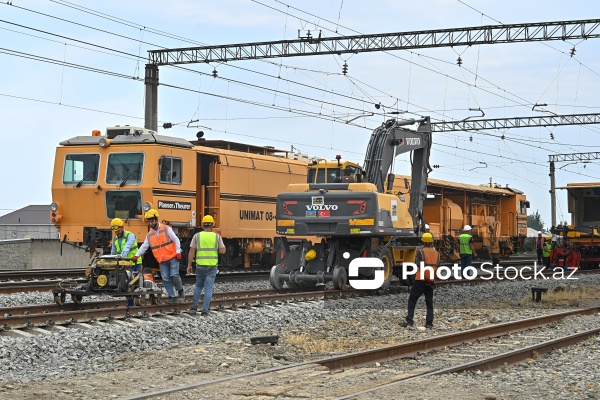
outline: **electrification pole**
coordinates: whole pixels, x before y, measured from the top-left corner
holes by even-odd
[[[556,227],[556,209],[555,176],[555,162],[577,162],[581,161],[586,162],[600,159],[600,152],[590,152],[588,153],[583,153],[561,154],[549,155],[550,171],[551,188],[550,192],[551,196],[551,201],[552,227]]]

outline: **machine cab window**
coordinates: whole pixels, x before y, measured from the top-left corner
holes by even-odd
[[[169,184],[181,184],[182,180],[182,159],[178,158],[163,156],[159,160],[159,182]]]
[[[141,193],[138,191],[115,190],[111,191],[107,191],[105,195],[106,203],[107,218],[112,219],[117,217],[124,220],[133,219],[140,219],[142,216],[142,208]]]
[[[63,175],[63,183],[67,185],[74,185],[77,187],[84,185],[95,185],[98,180],[98,175],[100,159],[100,154],[68,154],[65,159]]]
[[[527,212],[527,208],[530,208],[530,202],[528,201],[520,200],[519,205],[519,213],[522,214],[526,214]]]
[[[106,177],[106,184],[111,185],[117,185],[121,187],[127,185],[140,184],[142,180],[144,157],[143,153],[113,153],[108,156],[108,161]]]

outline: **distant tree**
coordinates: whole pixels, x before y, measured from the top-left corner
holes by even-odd
[[[536,211],[533,215],[528,215],[527,219],[528,227],[534,229],[538,231],[542,230],[544,226],[544,222],[539,213],[537,209]]]

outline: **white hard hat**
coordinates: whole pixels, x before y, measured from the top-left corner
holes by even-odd
[[[463,230],[466,231],[470,231],[472,229],[470,225],[465,225]]]
[[[430,226],[427,224],[425,224],[425,229],[430,229]]]

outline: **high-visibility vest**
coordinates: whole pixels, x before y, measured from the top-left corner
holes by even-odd
[[[157,232],[150,228],[147,238],[154,256],[159,263],[176,258],[176,244],[171,239],[167,231],[171,227],[167,225],[161,224]]]
[[[196,251],[195,263],[200,266],[216,266],[218,263],[219,235],[214,232],[199,232],[195,235]]]
[[[425,266],[429,266],[433,268],[429,269],[423,269],[423,277],[421,277],[420,267],[418,267],[415,276],[415,280],[419,281],[434,282],[435,278],[435,274],[439,260],[439,253],[434,249],[430,247],[425,247],[418,250],[421,254],[421,258]]]
[[[459,246],[460,244],[459,250],[460,254],[470,255],[473,254],[473,253],[470,247],[469,243],[472,237],[470,234],[464,233],[459,236]]]
[[[550,253],[551,251],[552,245],[550,242],[546,242],[542,250],[543,250],[543,257],[550,257]]]
[[[124,231],[123,237],[119,238],[116,234],[113,240],[117,254],[119,255],[121,254],[126,243],[128,239],[129,235],[133,235],[134,234],[128,231]],[[137,240],[134,240],[133,244],[130,250],[127,255],[127,258],[131,258],[137,254],[138,248]],[[142,260],[140,257],[136,263],[137,264],[142,264]]]

